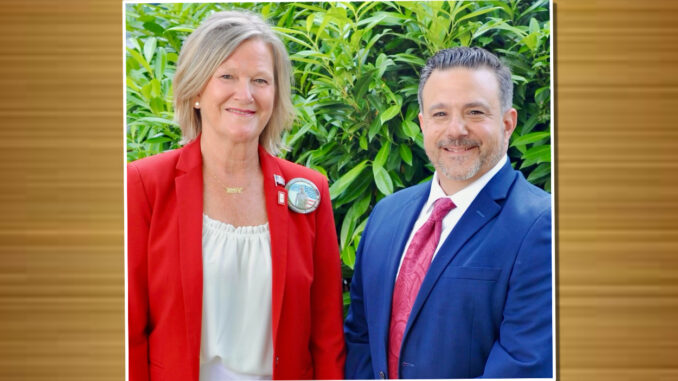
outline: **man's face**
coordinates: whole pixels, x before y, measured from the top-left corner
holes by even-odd
[[[487,68],[473,69],[459,67],[442,70],[434,70],[422,90],[422,108],[419,119],[424,138],[424,144],[427,155],[438,172],[441,185],[447,194],[452,194],[474,181],[492,168],[506,153],[510,136],[516,125],[517,113],[514,108],[502,113],[501,109],[499,85],[496,75]]]

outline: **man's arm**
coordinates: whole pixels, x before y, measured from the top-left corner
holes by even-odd
[[[520,247],[509,281],[508,291],[498,338],[491,349],[482,378],[545,378],[552,377],[553,368],[552,343],[552,320],[551,213],[550,207],[536,219],[533,225],[528,231]]]
[[[368,232],[370,224],[369,220],[363,234],[356,255],[356,259],[353,276],[350,289],[351,302],[349,308],[347,317],[344,323],[344,330],[347,347],[347,354],[345,372],[346,379],[370,379],[374,378],[370,351],[368,330],[364,306],[362,278],[362,258],[364,254],[364,244],[369,236]]]

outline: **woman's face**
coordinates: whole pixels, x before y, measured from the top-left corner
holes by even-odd
[[[210,135],[217,134],[227,139],[233,143],[244,143],[258,140],[259,136],[271,117],[275,99],[274,62],[271,47],[259,39],[252,39],[244,42],[234,50],[232,54],[217,68],[196,100],[199,102],[203,132]]]

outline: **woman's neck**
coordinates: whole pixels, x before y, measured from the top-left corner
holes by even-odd
[[[200,143],[203,161],[203,168],[219,174],[235,177],[246,176],[257,173],[260,171],[257,141],[250,142],[234,143],[218,137],[202,134]]]

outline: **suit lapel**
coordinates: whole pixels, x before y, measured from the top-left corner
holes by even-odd
[[[500,170],[480,192],[458,222],[443,244],[433,260],[423,281],[409,317],[404,334],[404,341],[406,340],[409,331],[416,319],[431,291],[446,268],[461,250],[469,239],[501,211],[501,205],[496,201],[505,198],[516,176],[515,172],[512,168],[509,161]]]
[[[187,353],[200,354],[200,346],[202,311],[202,288],[203,284],[202,269],[202,225],[203,203],[203,188],[202,159],[200,147],[200,137],[197,138],[183,148],[176,167],[177,171],[175,181],[178,216],[179,246],[179,260],[188,343],[189,347]]]
[[[264,179],[264,188],[266,209],[268,218],[271,243],[272,267],[272,315],[274,346],[275,347],[283,300],[287,270],[287,247],[289,215],[287,204],[287,193],[284,187],[276,185],[274,175],[284,176],[275,158],[265,151],[263,147],[259,146],[259,157]],[[283,202],[279,204],[279,195],[281,191],[284,196]]]
[[[381,289],[382,296],[376,299],[381,305],[376,310],[377,316],[375,321],[388,323],[377,325],[377,337],[381,338],[382,346],[378,347],[384,349],[383,356],[385,362],[387,358],[387,354],[389,330],[389,325],[391,313],[393,291],[400,260],[411,231],[416,221],[423,206],[428,198],[430,190],[430,181],[422,185],[411,198],[402,205],[400,214],[392,217],[386,224],[393,224],[393,233],[385,244],[383,253],[386,259],[384,265],[384,277],[380,283],[386,286]]]

